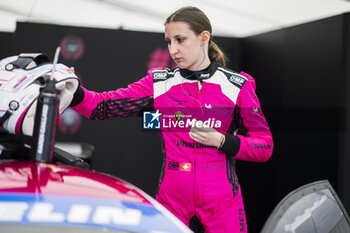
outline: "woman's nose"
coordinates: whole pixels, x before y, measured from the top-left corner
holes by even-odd
[[[173,43],[169,45],[168,48],[170,55],[176,54],[178,51],[178,47]]]

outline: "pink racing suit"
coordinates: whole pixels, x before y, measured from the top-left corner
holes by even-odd
[[[215,61],[206,70],[194,72],[177,68],[172,70],[166,69],[155,69],[148,71],[147,76],[123,89],[101,93],[94,92],[81,88],[72,108],[90,119],[101,120],[133,116],[141,116],[145,110],[159,111],[161,128],[160,132],[164,159],[156,199],[188,226],[191,219],[196,216],[204,226],[205,232],[247,232],[245,213],[241,191],[235,169],[236,160],[263,162],[268,160],[272,154],[273,146],[272,136],[264,116],[261,110],[259,101],[255,93],[255,82],[252,77],[244,73],[239,74],[220,66]],[[195,124],[198,128],[203,125],[212,127],[225,135],[225,144],[219,149],[198,143],[190,138],[189,131]]]

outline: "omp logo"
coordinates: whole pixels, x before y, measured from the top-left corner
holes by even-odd
[[[173,170],[179,170],[179,163],[178,162],[174,162],[170,161],[169,163],[168,161],[168,169]]]
[[[93,208],[92,206],[83,204],[72,204],[68,210],[69,211],[54,211],[55,205],[52,203],[41,202],[32,204],[25,202],[14,202],[0,202],[0,222],[20,222],[24,221],[28,222],[65,223],[63,222],[76,223],[89,223],[96,224],[135,225],[139,225],[140,223],[142,214],[140,210],[127,208],[122,208],[107,206],[97,206]]]
[[[209,78],[210,74],[208,73],[206,74],[202,74],[201,73],[200,78]]]
[[[238,76],[232,75],[231,77],[230,75],[229,81],[239,87],[242,87],[246,80],[243,78]]]
[[[153,78],[157,80],[162,79],[162,80],[167,78],[167,72],[154,72],[153,77]]]

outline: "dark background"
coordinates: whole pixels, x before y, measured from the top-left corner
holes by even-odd
[[[239,71],[244,70],[256,79],[258,95],[274,138],[275,147],[273,155],[267,163],[237,162],[237,168],[245,203],[249,232],[259,232],[271,212],[281,199],[291,191],[307,183],[325,179],[329,180],[349,212],[350,206],[350,149],[349,145],[350,137],[348,126],[350,122],[350,59],[350,19],[348,13],[313,22],[245,38],[229,38],[215,37],[214,39],[226,53],[230,60],[230,68]],[[52,60],[56,48],[66,37],[82,40],[82,46],[72,43],[83,52],[80,57],[74,57],[74,45],[71,57],[60,56],[59,62],[74,67],[84,86],[91,90],[102,91],[124,87],[144,76],[150,66],[173,65],[166,57],[166,44],[161,33],[153,33],[85,28],[29,23],[18,23],[16,33],[0,33],[0,58],[26,52],[45,52]],[[158,135],[154,132],[142,132],[142,118],[134,118],[97,122],[76,116],[79,127],[74,131],[74,126],[60,127],[58,131],[57,142],[85,142],[96,146],[92,164],[95,170],[115,175],[130,182],[154,197],[158,181],[162,159]],[[162,51],[163,59],[151,58],[155,51]]]

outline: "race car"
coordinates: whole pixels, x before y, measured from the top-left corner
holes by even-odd
[[[106,232],[192,232],[155,200],[139,189],[123,180],[98,172],[72,166],[49,163],[40,163],[32,161],[9,159],[0,160],[0,232]]]
[[[157,233],[164,232],[192,232],[184,224],[154,199],[138,188],[123,180],[90,169],[89,163],[55,147],[55,130],[57,119],[57,115],[67,107],[78,84],[76,76],[64,64],[56,64],[58,52],[52,64],[44,54],[24,54],[0,60],[0,182],[0,232],[44,232],[48,233],[55,232],[149,232]]]

